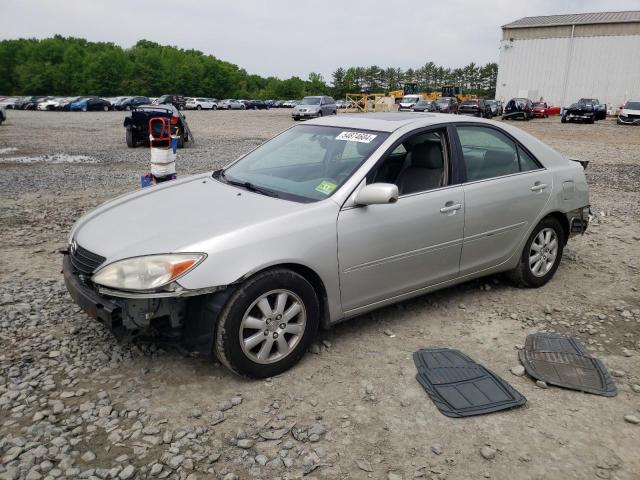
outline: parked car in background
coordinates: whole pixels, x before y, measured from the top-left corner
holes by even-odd
[[[269,105],[265,102],[261,100],[246,100],[242,102],[245,104],[246,109],[260,110],[261,109],[270,109]]]
[[[97,111],[101,110],[105,112],[111,110],[111,104],[106,100],[102,98],[93,96],[91,97],[85,97],[78,100],[70,104],[70,111]]]
[[[238,100],[232,99],[225,99],[218,103],[218,108],[224,110],[245,110],[246,108],[245,104],[242,102]]]
[[[272,105],[272,108],[283,108],[283,106],[284,100],[275,100]]]
[[[402,97],[398,105],[398,111],[409,110],[423,98],[419,95],[415,95],[406,95]]]
[[[617,119],[617,123],[621,124],[640,125],[640,100],[628,100],[623,106],[619,114]]]
[[[335,101],[332,97],[326,96],[308,96],[303,98],[301,102],[293,108],[291,115],[294,120],[299,120],[303,118],[315,118],[330,115],[337,115],[337,109]]]
[[[534,117],[543,118],[547,118],[552,115],[559,115],[561,110],[559,106],[548,105],[546,102],[541,101],[532,102],[533,108],[533,113]]]
[[[435,102],[427,100],[420,100],[415,104],[411,107],[411,111],[418,112],[437,112],[438,110],[435,104]]]
[[[178,135],[178,147],[183,148],[186,142],[193,142],[193,136],[187,123],[186,119],[178,109],[171,104],[164,105],[145,105],[132,108],[130,115],[124,118],[124,126],[126,130],[126,143],[129,148],[136,148],[139,144],[148,145],[149,141],[149,119],[157,117],[162,117],[169,118],[172,129],[172,135]]]
[[[16,103],[19,99],[19,97],[3,97],[0,101],[0,108],[13,109],[14,109]]]
[[[458,108],[457,113],[463,115],[469,115],[478,117],[483,118],[492,118],[493,114],[492,113],[491,106],[483,99],[472,99],[468,100],[465,100],[461,102]]]
[[[37,104],[42,101],[46,100],[50,97],[44,96],[26,96],[28,97],[23,97],[17,100],[14,104],[14,109],[27,110],[37,110]]]
[[[48,111],[59,110],[61,103],[66,99],[62,97],[58,97],[54,98],[53,97],[41,101],[38,103],[36,109],[42,111]]]
[[[113,109],[116,110],[123,110],[122,105],[122,103],[131,98],[133,97],[129,96],[117,96],[119,97],[106,98],[111,104]]]
[[[200,110],[205,109],[210,110],[217,109],[217,104],[205,98],[201,97],[191,98],[193,97],[185,98],[185,108],[193,110]]]
[[[155,100],[154,104],[159,105],[164,105],[171,104],[175,106],[179,110],[185,108],[185,99],[183,95],[175,94],[166,94],[161,96],[156,100]]]
[[[61,101],[59,106],[59,110],[68,111],[70,111],[71,104],[72,104],[85,97],[66,97],[65,99]]]
[[[439,112],[444,113],[448,113],[452,114],[457,112],[458,106],[458,100],[454,97],[441,97],[436,100],[436,106]]]
[[[594,105],[590,103],[585,103],[577,102],[564,109],[561,119],[561,123],[572,122],[584,122],[594,124],[596,117]]]
[[[503,113],[503,105],[501,101],[499,100],[492,99],[490,100],[486,100],[486,101],[489,105],[491,107],[492,115],[495,116],[501,116]]]
[[[577,103],[586,104],[592,105],[594,112],[594,120],[602,120],[606,119],[607,112],[607,108],[606,104],[601,104],[599,100],[594,98],[580,98]]]
[[[520,118],[527,121],[533,118],[533,105],[531,100],[526,98],[512,98],[506,105],[502,117],[503,120],[508,120],[513,119]]]
[[[284,101],[282,105],[285,108],[291,108],[295,107],[298,103],[298,101],[296,100],[286,100],[288,101]]]
[[[84,311],[115,331],[144,334],[164,327],[189,350],[212,353],[234,373],[251,377],[273,377],[292,367],[305,354],[320,327],[327,328],[343,320],[438,289],[504,271],[513,282],[528,288],[540,287],[551,281],[560,265],[566,243],[573,236],[587,230],[589,218],[589,191],[582,165],[560,154],[514,126],[463,117],[385,113],[316,119],[291,128],[222,169],[182,179],[117,197],[80,218],[70,232],[62,263],[64,280],[71,297]],[[528,295],[543,304],[546,292],[532,289]],[[156,218],[159,210],[164,221],[140,221]]]
[[[114,107],[119,110],[131,110],[139,106],[146,105],[151,105],[152,103],[151,99],[145,96],[137,96],[133,97],[129,97],[122,101]]]

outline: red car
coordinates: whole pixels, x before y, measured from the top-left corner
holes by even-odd
[[[549,115],[560,115],[560,106],[548,106],[546,102],[533,102],[533,116],[541,118],[548,118]]]

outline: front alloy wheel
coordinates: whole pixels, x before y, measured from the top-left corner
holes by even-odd
[[[242,350],[248,358],[257,363],[266,364],[277,362],[291,353],[301,339],[306,325],[306,310],[302,301],[294,292],[285,289],[269,291],[257,298],[246,311],[240,326],[239,334]]]
[[[217,318],[215,352],[222,363],[239,375],[256,378],[262,378],[280,374],[297,363],[304,354],[317,331],[319,323],[319,300],[313,286],[303,276],[290,270],[278,268],[259,273],[248,279],[232,293]]]

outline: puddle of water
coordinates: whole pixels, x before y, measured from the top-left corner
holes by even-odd
[[[30,163],[47,163],[51,164],[72,163],[98,163],[97,159],[93,157],[84,155],[73,155],[62,153],[58,153],[54,154],[51,154],[35,156],[28,156],[14,157],[0,158],[0,162],[5,163],[21,163],[25,164]]]

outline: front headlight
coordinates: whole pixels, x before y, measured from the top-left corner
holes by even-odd
[[[153,290],[166,285],[182,276],[194,268],[206,258],[206,254],[201,253],[193,254],[166,254],[137,257],[117,261],[102,268],[92,276],[92,281],[101,286],[124,290]]]

